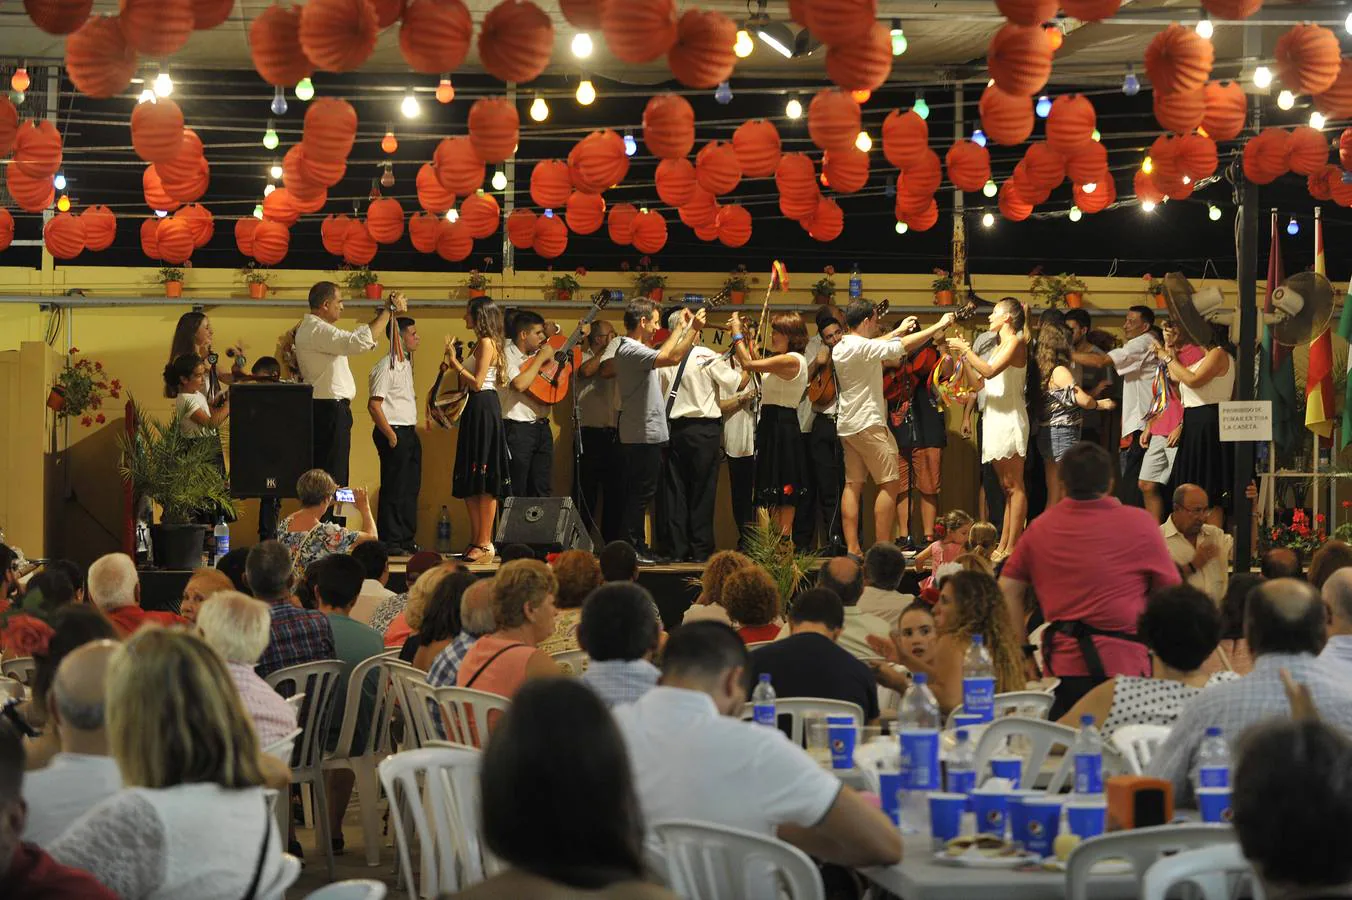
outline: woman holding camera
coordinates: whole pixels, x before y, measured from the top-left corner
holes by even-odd
[[[378,533],[365,488],[352,488],[353,502],[361,516],[361,528],[355,531],[322,519],[334,502],[338,486],[327,472],[321,469],[311,469],[301,475],[297,482],[297,495],[302,507],[278,523],[276,538],[290,551],[297,584],[311,563],[330,554],[349,553],[356,544],[377,538]]]

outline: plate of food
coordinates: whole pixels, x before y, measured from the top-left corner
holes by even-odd
[[[998,869],[1010,869],[1041,862],[1041,858],[1025,850],[1022,846],[990,834],[979,834],[955,838],[947,842],[944,849],[935,853],[935,861],[945,865],[969,868]]]

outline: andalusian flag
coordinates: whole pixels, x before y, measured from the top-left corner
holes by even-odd
[[[1258,365],[1258,399],[1270,401],[1272,405],[1274,443],[1283,453],[1292,450],[1300,426],[1292,355],[1289,349],[1274,341],[1271,326],[1264,323]],[[1278,213],[1274,208],[1271,213],[1271,230],[1267,287],[1263,310],[1270,313],[1273,309],[1272,292],[1285,280],[1279,238]]]
[[[1340,450],[1352,442],[1352,351],[1348,356],[1348,377],[1345,392],[1341,431]],[[1349,282],[1348,292],[1344,298],[1342,310],[1338,326],[1338,334],[1352,344],[1352,282]]]
[[[1332,437],[1335,419],[1332,375],[1333,353],[1330,330],[1326,327],[1311,343],[1306,391],[1306,427],[1321,438],[1328,439]],[[1325,275],[1325,264],[1321,212],[1320,208],[1316,206],[1314,231],[1315,241],[1315,257],[1314,272]]]

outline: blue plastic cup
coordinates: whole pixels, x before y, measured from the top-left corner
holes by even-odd
[[[1106,804],[1102,802],[1086,801],[1071,801],[1065,805],[1069,832],[1085,840],[1102,834],[1106,831]]]
[[[979,714],[964,714],[953,715],[953,729],[966,729],[970,730],[977,726],[984,724],[983,716]]]
[[[848,715],[832,715],[827,717],[829,745],[833,770],[847,770],[854,768],[854,751],[859,729],[853,717]]]
[[[931,833],[936,845],[942,845],[960,834],[962,817],[966,809],[967,796],[959,793],[934,792],[928,796],[931,825]]]
[[[1011,808],[1011,820],[1014,824],[1013,839],[1022,843],[1028,851],[1042,857],[1052,856],[1054,843],[1058,834],[1062,803],[1062,799],[1043,796],[1037,797],[1024,796],[1021,803]]]
[[[900,815],[901,795],[903,788],[903,777],[900,772],[890,773],[879,772],[879,789],[882,811],[887,814],[894,824],[900,825]]]
[[[970,795],[971,805],[976,817],[977,831],[984,834],[991,834],[1002,837],[1005,833],[1009,808],[1009,796],[1003,793],[985,793],[978,791]]]
[[[993,777],[1004,778],[1010,780],[1015,789],[1020,787],[1022,767],[1022,758],[1014,756],[994,756],[989,759],[989,765]]]
[[[1203,821],[1207,823],[1228,823],[1232,820],[1231,797],[1231,790],[1228,786],[1214,788],[1198,788],[1196,792],[1199,807]]]

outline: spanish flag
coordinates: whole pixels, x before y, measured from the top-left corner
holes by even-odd
[[[1335,424],[1333,386],[1333,351],[1330,331],[1327,327],[1311,341],[1306,388],[1306,410],[1305,423],[1307,428],[1323,439],[1331,439]],[[1320,207],[1316,207],[1314,228],[1315,248],[1314,272],[1325,275],[1325,261]]]

